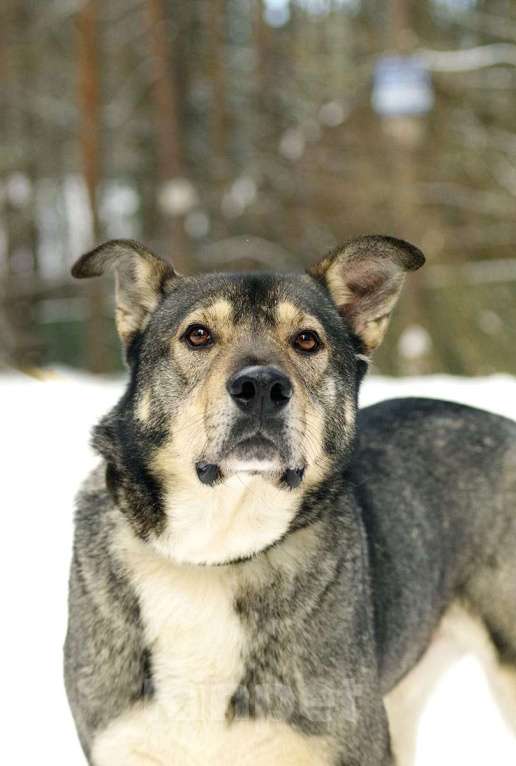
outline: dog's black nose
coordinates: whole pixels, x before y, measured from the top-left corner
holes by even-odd
[[[288,377],[278,369],[271,366],[258,365],[244,368],[231,377],[227,383],[227,389],[231,397],[241,410],[251,415],[260,415],[271,416],[282,410],[288,404],[293,392],[292,385]]]

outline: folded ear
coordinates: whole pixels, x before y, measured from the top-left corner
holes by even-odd
[[[385,333],[391,313],[398,299],[405,277],[406,272],[416,270],[424,264],[425,258],[418,248],[404,241],[385,236],[373,235],[354,239],[333,251],[321,261],[309,269],[309,274],[326,286],[341,315],[349,322],[355,334],[361,339],[366,353],[373,351],[381,342]]]
[[[171,265],[152,253],[135,240],[109,240],[90,252],[83,255],[73,266],[72,275],[77,278],[88,278],[102,275],[107,270],[114,270],[116,279],[116,323],[118,332],[126,350],[138,333],[142,332],[148,322],[151,315],[165,295],[170,284],[178,276]]]

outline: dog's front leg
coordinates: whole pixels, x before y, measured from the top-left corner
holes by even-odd
[[[163,720],[159,706],[153,705],[136,705],[134,708],[112,722],[104,729],[98,732],[93,742],[91,761],[91,766],[171,766],[169,756],[171,751],[167,736],[167,722]],[[183,757],[183,763],[189,763],[188,757]],[[173,766],[182,761],[178,760],[173,762]]]
[[[142,751],[137,748],[133,749],[118,748],[116,753],[109,753],[105,750],[96,754],[91,762],[93,766],[168,766],[162,760],[146,752]]]
[[[351,756],[347,756],[339,760],[337,766],[398,766],[397,761],[389,745],[383,752],[378,753],[378,748],[374,747],[372,751],[367,747],[365,752],[362,745],[362,753]]]
[[[337,762],[338,766],[398,766],[391,744],[391,740],[386,712],[382,703],[375,711],[366,710],[363,716],[358,716],[351,730],[343,732],[342,741],[341,757]]]

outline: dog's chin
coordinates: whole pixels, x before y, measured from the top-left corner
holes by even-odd
[[[297,488],[302,482],[304,475],[304,466],[289,466],[274,443],[263,436],[255,436],[241,441],[229,450],[217,463],[201,462],[195,464],[199,480],[204,484],[212,486],[228,479],[233,476],[258,476],[289,489]]]

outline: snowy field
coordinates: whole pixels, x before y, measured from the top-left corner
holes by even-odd
[[[89,430],[98,417],[114,403],[121,390],[120,382],[108,382],[60,371],[44,382],[16,375],[0,375],[0,393],[3,404],[2,426],[3,474],[0,495],[2,511],[2,539],[3,627],[0,640],[4,665],[3,695],[5,707],[2,741],[2,762],[17,766],[47,763],[81,766],[85,763],[74,733],[61,678],[61,648],[65,631],[67,575],[71,549],[73,496],[81,480],[97,460],[87,445]],[[418,766],[486,766],[513,766],[516,762],[516,740],[512,738],[493,704],[482,671],[474,659],[466,655],[441,680],[423,716],[418,739]],[[516,419],[516,379],[504,376],[470,380],[442,377],[405,380],[370,378],[363,388],[362,405],[397,396],[418,395],[450,399],[478,406]]]

